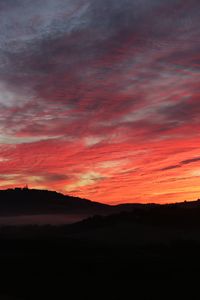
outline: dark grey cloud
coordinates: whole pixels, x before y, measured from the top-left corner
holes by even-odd
[[[46,174],[42,174],[42,180],[40,181],[45,182],[49,182],[53,183],[54,182],[65,181],[71,178],[67,175],[63,174],[52,173],[48,173]]]
[[[181,161],[182,166],[183,165],[192,163],[200,161],[200,157],[196,157],[194,158]]]
[[[192,158],[190,159],[184,160],[175,165],[171,165],[164,168],[160,169],[160,171],[165,171],[173,169],[176,169],[181,167],[185,165],[192,164],[190,163],[195,163],[200,161],[200,157],[194,157],[196,158]]]
[[[199,101],[199,97],[198,95],[191,98],[186,97],[186,100],[183,96],[183,100],[177,103],[173,103],[166,107],[161,109],[160,110],[159,112],[164,115],[167,119],[179,122],[189,122],[187,123],[199,122],[200,108]]]
[[[156,122],[153,110],[147,114],[143,113],[143,108],[159,100],[154,100],[155,89],[164,90],[162,85],[170,76],[177,79],[177,71],[171,66],[178,65],[185,69],[188,63],[191,69],[191,61],[198,61],[199,42],[196,38],[199,33],[199,11],[200,5],[198,1],[193,1],[185,4],[181,1],[141,0],[108,1],[68,0],[38,0],[34,1],[16,0],[1,0],[0,15],[0,111],[3,117],[0,121],[7,134],[16,135],[56,135],[61,132],[65,135],[69,135],[69,123],[73,137],[91,133],[104,131],[100,127],[108,121],[114,125],[108,128],[112,133],[115,128],[127,127],[130,132],[144,126],[148,127],[154,135],[170,130],[181,121],[196,118],[199,111],[198,102],[182,101],[157,110],[158,114],[164,116],[163,120]],[[141,122],[130,121],[126,124],[126,115],[133,110],[135,115],[139,114]],[[174,89],[183,87],[184,82],[182,73],[180,84],[174,82]],[[171,94],[170,81],[164,88]],[[195,87],[188,87],[194,94]],[[166,97],[161,102],[170,100]],[[95,119],[98,124],[94,125]]]
[[[160,169],[160,171],[165,171],[174,169],[179,168],[182,166],[180,164],[176,164],[176,165],[167,166],[167,167]]]

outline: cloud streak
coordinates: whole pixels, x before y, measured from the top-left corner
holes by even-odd
[[[164,168],[161,169],[161,171],[164,171],[174,169],[179,168],[185,165],[192,164],[190,163],[195,163],[200,161],[200,157],[197,157],[193,158],[184,160],[179,163],[175,165],[168,166]]]

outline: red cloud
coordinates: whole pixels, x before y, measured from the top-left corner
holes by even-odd
[[[199,196],[198,179],[200,175],[199,164],[200,129],[199,114],[199,44],[198,40],[199,32],[199,2],[195,1],[182,5],[145,0],[138,4],[134,1],[126,1],[126,5],[119,1],[77,1],[76,5],[64,3],[60,0],[56,0],[56,6],[48,5],[44,7],[41,1],[37,0],[38,5],[27,7],[24,1],[19,8],[11,0],[0,12],[0,28],[3,28],[0,44],[2,51],[0,55],[0,123],[1,127],[0,140],[0,186],[4,188],[28,183],[32,187],[48,188],[104,202],[160,202],[190,200]],[[17,17],[20,11],[21,17],[18,26],[11,31],[5,22]],[[13,41],[13,35],[19,39]]]

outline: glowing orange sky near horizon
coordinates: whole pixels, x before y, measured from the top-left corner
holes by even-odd
[[[153,202],[162,203],[194,200],[200,197],[200,77],[199,71],[200,45],[200,2],[193,0],[183,5],[183,1],[168,1],[168,3],[158,0],[97,1],[83,0],[66,1],[56,0],[37,0],[32,4],[22,0],[19,6],[12,0],[10,2],[2,1],[0,13],[0,46],[3,50],[0,55],[0,189],[27,185],[31,188],[39,188],[59,191],[63,193],[111,204],[127,202]]]

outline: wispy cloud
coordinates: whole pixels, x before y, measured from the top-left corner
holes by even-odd
[[[200,3],[196,0],[183,2],[179,1],[143,0],[139,1],[125,0],[94,1],[86,0],[38,0],[34,1],[2,0],[0,4],[0,77],[0,174],[13,176],[13,184],[19,184],[28,177],[35,187],[39,179],[44,186],[64,191],[73,186],[76,194],[102,201],[143,201],[148,199],[158,201],[158,191],[163,190],[168,194],[171,187],[174,200],[184,199],[186,182],[176,181],[169,187],[168,182],[170,174],[185,177],[195,169],[199,158],[199,106],[199,56],[200,50],[199,35]],[[196,186],[196,177],[193,182],[188,178],[191,190],[191,199],[197,195]],[[8,186],[12,183],[5,177],[1,177],[1,186]],[[103,180],[97,180],[90,174],[97,174]],[[164,183],[158,183],[157,176],[161,176]]]

